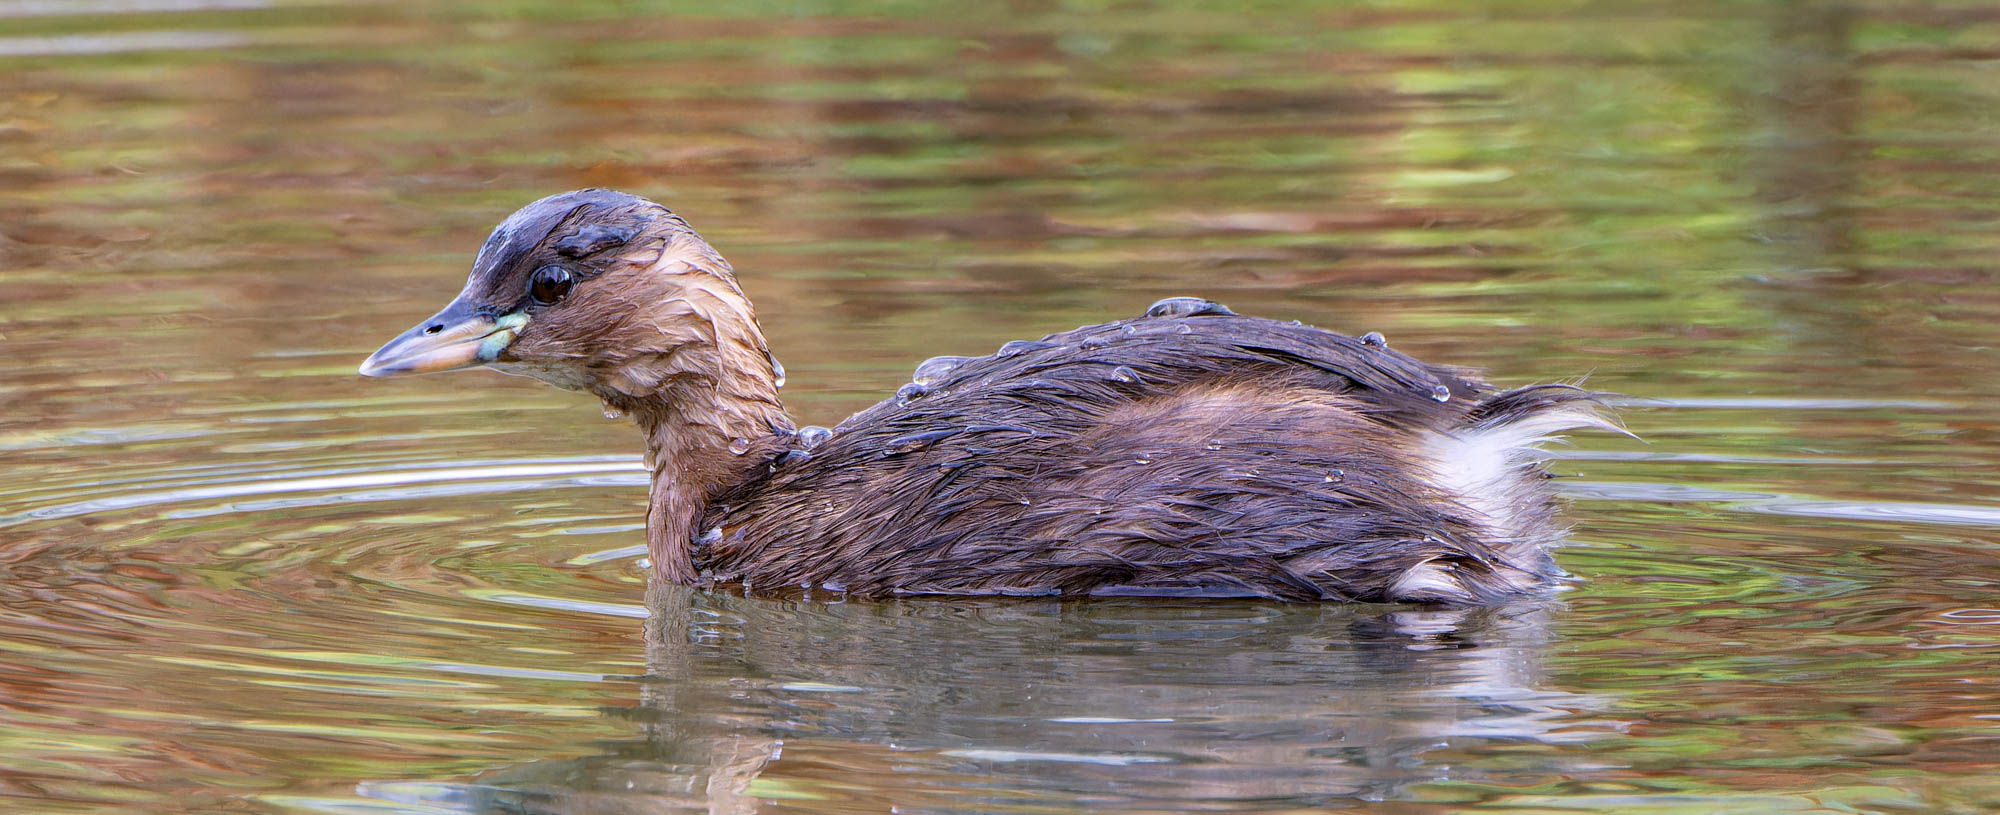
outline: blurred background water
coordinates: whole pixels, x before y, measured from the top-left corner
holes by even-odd
[[[2000,811],[2000,352],[2000,4],[1915,0],[1382,0],[1347,3],[1009,0],[949,7],[905,0],[292,2],[288,0],[0,0],[0,790],[5,812],[1278,812],[1963,813]],[[1568,378],[1644,398],[1625,418],[1649,443],[1589,436],[1562,457],[1577,539],[1559,558],[1580,579],[1555,601],[1475,611],[1184,603],[771,601],[646,589],[635,560],[644,504],[636,433],[577,397],[493,374],[363,382],[360,357],[449,298],[490,226],[527,200],[590,184],[643,193],[679,210],[733,260],[791,377],[787,400],[802,422],[828,424],[892,391],[916,361],[1136,313],[1165,294],[1205,294],[1244,312],[1387,336],[1417,357],[1483,367],[1502,384]]]

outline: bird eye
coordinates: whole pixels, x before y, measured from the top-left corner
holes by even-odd
[[[555,304],[564,298],[573,286],[574,278],[569,270],[560,266],[551,265],[542,267],[533,272],[529,280],[529,295],[535,303],[546,306]]]

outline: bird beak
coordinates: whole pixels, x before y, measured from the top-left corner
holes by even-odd
[[[362,375],[376,377],[445,371],[493,363],[500,352],[513,342],[518,332],[530,319],[525,311],[493,318],[481,317],[473,307],[455,301],[442,311],[391,340],[367,358],[358,369]]]

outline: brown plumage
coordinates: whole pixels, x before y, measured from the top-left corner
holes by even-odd
[[[1546,550],[1562,536],[1537,446],[1567,428],[1618,428],[1599,416],[1593,394],[1562,384],[1495,392],[1465,370],[1423,363],[1388,348],[1378,336],[1350,337],[1302,325],[1236,315],[1216,304],[1188,297],[1160,301],[1144,315],[1007,345],[988,357],[931,359],[896,396],[825,429],[796,430],[777,397],[782,376],[728,264],[677,216],[648,200],[605,190],[582,190],[538,200],[501,223],[480,253],[463,292],[443,311],[381,348],[362,368],[371,376],[487,365],[596,395],[608,408],[631,415],[648,438],[652,483],[647,542],[658,575],[676,583],[737,583],[754,590],[820,589],[875,597],[902,594],[1164,594],[1318,600],[1485,602],[1542,589],[1557,572]]]

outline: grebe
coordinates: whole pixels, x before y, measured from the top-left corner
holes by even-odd
[[[1625,432],[1602,414],[1596,394],[1554,383],[1497,392],[1464,369],[1423,363],[1387,347],[1379,335],[1347,336],[1299,324],[1244,316],[1197,297],[1160,300],[1142,316],[1006,344],[990,356],[932,358],[892,397],[831,428],[796,428],[778,398],[783,376],[730,265],[677,215],[649,199],[592,188],[547,197],[514,212],[484,242],[464,288],[449,305],[370,355],[360,373],[377,377],[484,365],[597,396],[610,414],[628,414],[646,436],[651,477],[647,548],[658,578],[689,585],[740,584],[750,590],[824,590],[866,597],[929,594],[1250,596],[1300,601],[1489,602],[1542,590],[1559,574],[1547,550],[1563,536],[1539,446],[1565,430],[1588,427]]]

